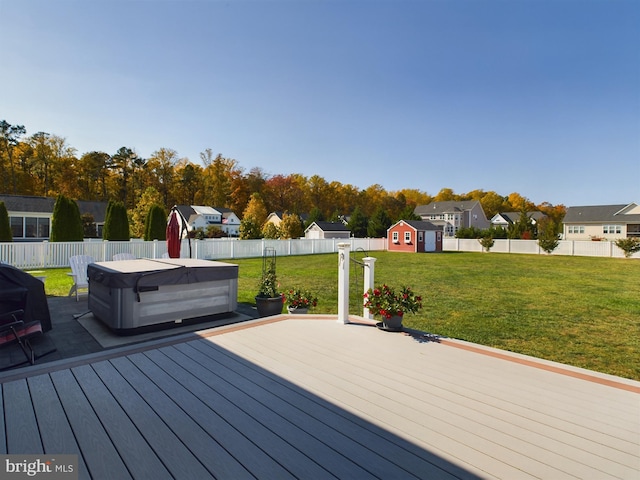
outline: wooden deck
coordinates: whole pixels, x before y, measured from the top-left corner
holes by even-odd
[[[30,368],[0,376],[2,409],[0,448],[4,453],[79,454],[80,478],[288,479],[381,479],[526,478],[638,479],[640,475],[640,383],[455,341],[435,342],[420,334],[386,333],[370,325],[340,325],[333,318],[281,317],[213,330],[205,337],[162,346],[158,344],[96,356],[49,366],[50,371]]]

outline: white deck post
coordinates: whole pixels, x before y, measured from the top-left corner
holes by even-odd
[[[376,258],[372,257],[363,257],[364,269],[364,290],[363,294],[367,292],[370,288],[374,288],[375,276],[375,264]],[[368,319],[372,319],[375,317],[369,313],[369,308],[363,308],[363,317]],[[364,297],[363,299],[363,305],[364,303]]]
[[[349,275],[350,253],[350,243],[338,243],[338,315],[338,323],[346,324],[349,323]]]

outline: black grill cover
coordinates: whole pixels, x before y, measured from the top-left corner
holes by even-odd
[[[24,321],[27,322],[37,320],[41,321],[43,331],[48,331],[52,329],[51,319],[46,296],[43,282],[27,273],[10,265],[4,264],[0,264],[0,313],[5,313],[13,310],[20,309],[24,309]]]

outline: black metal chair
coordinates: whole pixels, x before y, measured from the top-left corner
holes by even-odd
[[[24,365],[28,363],[32,365],[35,364],[37,359],[56,351],[56,349],[51,349],[43,353],[36,355],[30,340],[35,337],[43,335],[43,330],[42,323],[37,320],[26,322],[23,320],[24,316],[24,310],[16,310],[4,313],[0,313],[0,348],[11,345],[18,344],[25,356],[26,360],[1,367],[0,371],[2,371]]]

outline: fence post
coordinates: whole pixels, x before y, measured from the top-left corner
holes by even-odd
[[[375,264],[376,258],[372,257],[363,257],[364,267],[364,293],[366,293],[370,288],[374,288],[375,276]],[[363,307],[363,317],[368,319],[372,319],[375,317],[369,313],[369,309]],[[363,302],[364,304],[364,297]]]
[[[337,322],[340,323],[345,324],[349,323],[349,274],[350,252],[350,243],[338,243],[338,317]]]

